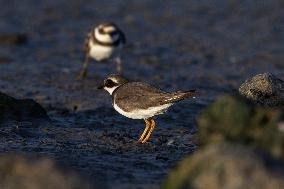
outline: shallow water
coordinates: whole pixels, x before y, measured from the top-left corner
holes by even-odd
[[[181,159],[196,148],[192,137],[195,131],[195,121],[199,112],[218,95],[236,93],[239,86],[244,80],[258,73],[271,72],[284,79],[284,11],[283,1],[242,1],[238,0],[198,1],[181,0],[177,1],[129,1],[99,1],[75,0],[63,1],[53,0],[39,3],[35,0],[26,1],[0,0],[1,7],[5,7],[0,13],[0,34],[26,34],[28,43],[20,45],[0,45],[0,90],[17,98],[32,98],[44,106],[52,120],[51,124],[35,125],[23,128],[17,133],[10,124],[1,128],[0,153],[17,152],[39,156],[49,157],[69,166],[94,182],[100,181],[110,188],[158,188],[170,169]],[[144,121],[126,119],[111,108],[111,100],[107,93],[95,89],[105,76],[115,71],[115,66],[110,63],[94,63],[90,66],[88,78],[83,81],[75,80],[83,60],[82,48],[85,35],[92,26],[108,19],[118,24],[126,34],[128,43],[123,55],[124,67],[124,75],[135,80],[145,81],[168,91],[192,89],[197,88],[202,94],[199,98],[179,103],[157,119],[157,127],[147,145],[142,146],[135,143],[144,128]]]

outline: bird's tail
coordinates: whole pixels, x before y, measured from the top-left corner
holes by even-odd
[[[165,101],[171,103],[180,101],[184,99],[190,98],[193,97],[191,98],[195,98],[200,94],[195,90],[191,90],[187,91],[179,91],[172,93],[167,97]]]

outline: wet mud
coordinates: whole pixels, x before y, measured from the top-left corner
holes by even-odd
[[[53,159],[62,164],[68,166],[93,183],[103,183],[106,188],[158,188],[170,170],[177,162],[197,148],[193,137],[196,132],[196,119],[201,110],[213,101],[215,97],[224,94],[235,94],[242,82],[258,73],[270,72],[283,79],[284,57],[284,3],[280,1],[242,1],[238,0],[200,1],[129,1],[89,1],[85,0],[51,1],[39,2],[35,0],[17,1],[13,0],[7,1],[1,0],[0,4],[5,8],[0,13],[0,36],[25,35],[25,43],[0,43],[0,91],[16,98],[31,98],[43,106],[51,119],[51,123],[35,124],[30,122],[8,123],[0,127],[0,153],[20,153]],[[75,80],[85,58],[82,50],[84,38],[91,27],[105,20],[114,21],[126,33],[128,43],[123,54],[124,75],[134,80],[145,81],[167,91],[197,89],[202,93],[198,99],[184,101],[175,105],[165,114],[156,119],[157,126],[146,146],[137,144],[137,140],[144,128],[144,122],[140,120],[130,120],[120,115],[112,109],[110,96],[105,92],[96,89],[105,76],[115,71],[115,65],[111,62],[91,64],[88,77],[82,81]]]

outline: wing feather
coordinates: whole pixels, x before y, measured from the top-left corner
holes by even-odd
[[[113,98],[115,99],[115,103],[121,108],[126,111],[130,111],[134,109],[147,109],[147,108],[161,105],[165,104],[164,101],[169,94],[165,92],[151,86],[147,84],[138,82],[131,82],[125,84],[117,89],[117,90],[114,94]]]

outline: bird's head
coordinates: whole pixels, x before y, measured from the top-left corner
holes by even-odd
[[[110,95],[112,95],[113,91],[120,86],[128,82],[128,80],[119,75],[114,74],[107,76],[106,80],[105,78],[102,85],[97,88],[100,89],[104,89],[109,92]]]
[[[96,39],[102,42],[108,43],[112,43],[118,40],[119,40],[121,33],[118,27],[113,23],[112,23],[108,22],[110,23],[105,23],[101,24],[95,28],[94,32],[95,34]]]

